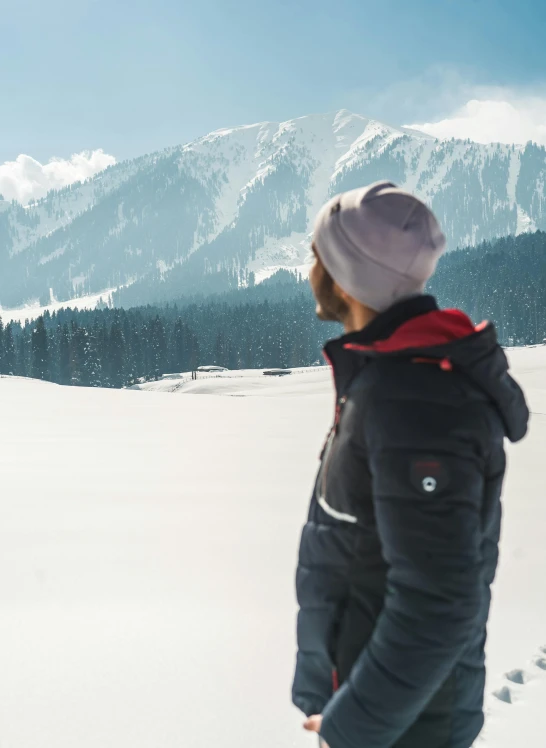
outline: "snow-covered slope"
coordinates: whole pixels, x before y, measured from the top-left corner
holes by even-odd
[[[334,193],[386,178],[418,194],[430,203],[444,225],[451,248],[498,236],[546,227],[545,193],[546,149],[536,146],[481,145],[466,141],[442,141],[343,110],[333,114],[313,115],[280,123],[268,123],[218,130],[194,142],[112,167],[84,184],[62,190],[29,207],[0,203],[0,305],[10,307],[51,294],[60,300],[134,283],[119,299],[128,304],[199,290],[208,291],[249,282],[253,274],[258,281],[283,266],[305,272],[312,222],[320,205]]]
[[[333,411],[329,372],[318,369],[275,380],[276,396],[229,397],[65,388],[30,380],[0,379],[2,422],[0,521],[0,720],[3,744],[12,748],[180,747],[273,748],[314,746],[317,742],[301,731],[301,717],[290,705],[289,691],[295,653],[293,580],[297,546],[320,448]],[[544,748],[546,601],[544,589],[546,511],[543,459],[546,430],[546,347],[509,351],[513,369],[528,392],[533,412],[531,432],[523,444],[510,448],[501,563],[496,583],[488,646],[487,727],[479,748]],[[234,379],[242,396],[252,390],[250,375]]]
[[[75,298],[69,302],[53,299],[47,304],[41,305],[38,303],[26,305],[13,309],[4,309],[0,306],[0,317],[5,325],[10,322],[17,322],[24,324],[26,320],[33,320],[46,313],[52,314],[68,307],[75,309],[88,309],[92,310],[112,305],[112,296],[117,289],[106,289],[100,293],[81,296]]]

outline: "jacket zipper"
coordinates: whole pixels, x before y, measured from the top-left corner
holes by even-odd
[[[334,423],[332,427],[323,452],[323,462],[320,485],[320,497],[325,499],[326,489],[326,481],[329,464],[331,459],[334,442],[339,430],[339,425],[343,409],[347,401],[347,396],[343,396],[337,401],[335,412]]]

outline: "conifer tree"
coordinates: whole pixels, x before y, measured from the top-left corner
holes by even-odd
[[[216,337],[214,357],[214,364],[218,366],[227,366],[226,346],[226,342],[225,335],[223,331],[219,331]]]
[[[97,346],[101,363],[101,381],[103,387],[111,387],[109,358],[110,348],[109,334],[107,329],[106,322],[103,320],[102,324],[98,324],[96,336],[97,342]]]
[[[4,328],[3,341],[3,370],[5,374],[12,375],[15,373],[16,365],[16,350],[13,335],[12,324],[10,323]]]
[[[38,379],[45,380],[49,379],[49,357],[48,338],[43,315],[36,320],[36,325],[32,332],[32,354],[31,377]]]
[[[122,331],[119,319],[115,319],[111,327],[109,338],[109,350],[110,386],[117,388],[122,387],[125,382],[125,368],[124,363],[125,345]]]
[[[4,328],[2,319],[0,316],[0,374],[6,374],[5,368],[4,355]]]
[[[152,374],[155,379],[159,379],[166,372],[167,356],[167,350],[165,330],[163,323],[159,316],[156,316],[151,325],[151,338],[152,362]]]
[[[70,384],[73,386],[79,386],[82,384],[83,374],[83,352],[82,337],[80,329],[77,323],[73,321],[71,325],[70,348],[70,362],[69,366],[70,378]]]
[[[187,371],[188,367],[186,366],[188,359],[186,347],[187,345],[187,336],[184,323],[180,317],[178,317],[174,326],[173,339],[172,368],[173,372],[180,372]]]
[[[30,376],[31,331],[28,329],[28,325],[25,325],[18,336],[17,341],[16,356],[15,371],[15,375],[25,377]]]
[[[71,381],[71,352],[70,339],[68,326],[65,322],[64,326],[58,328],[59,342],[59,383],[63,385],[68,385]]]
[[[82,347],[83,353],[82,382],[85,386],[98,387],[102,386],[102,366],[98,349],[98,341],[95,335],[95,327],[88,330],[86,329],[82,331]]]

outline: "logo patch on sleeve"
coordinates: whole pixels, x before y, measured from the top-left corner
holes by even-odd
[[[422,493],[432,495],[440,491],[446,487],[449,481],[447,468],[442,460],[438,458],[430,457],[432,458],[420,458],[412,460],[411,465],[411,479],[412,485]]]

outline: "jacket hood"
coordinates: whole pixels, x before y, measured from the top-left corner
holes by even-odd
[[[503,420],[507,437],[514,443],[524,437],[527,431],[529,412],[522,390],[509,373],[509,367],[506,355],[498,343],[495,328],[491,323],[483,322],[475,327],[469,317],[461,311],[456,309],[440,310],[436,308],[412,317],[401,324],[387,337],[375,340],[367,340],[365,333],[358,341],[358,333],[345,336],[343,349],[371,357],[382,356],[399,356],[410,357],[417,363],[437,363],[442,369],[461,371],[494,402]]]

